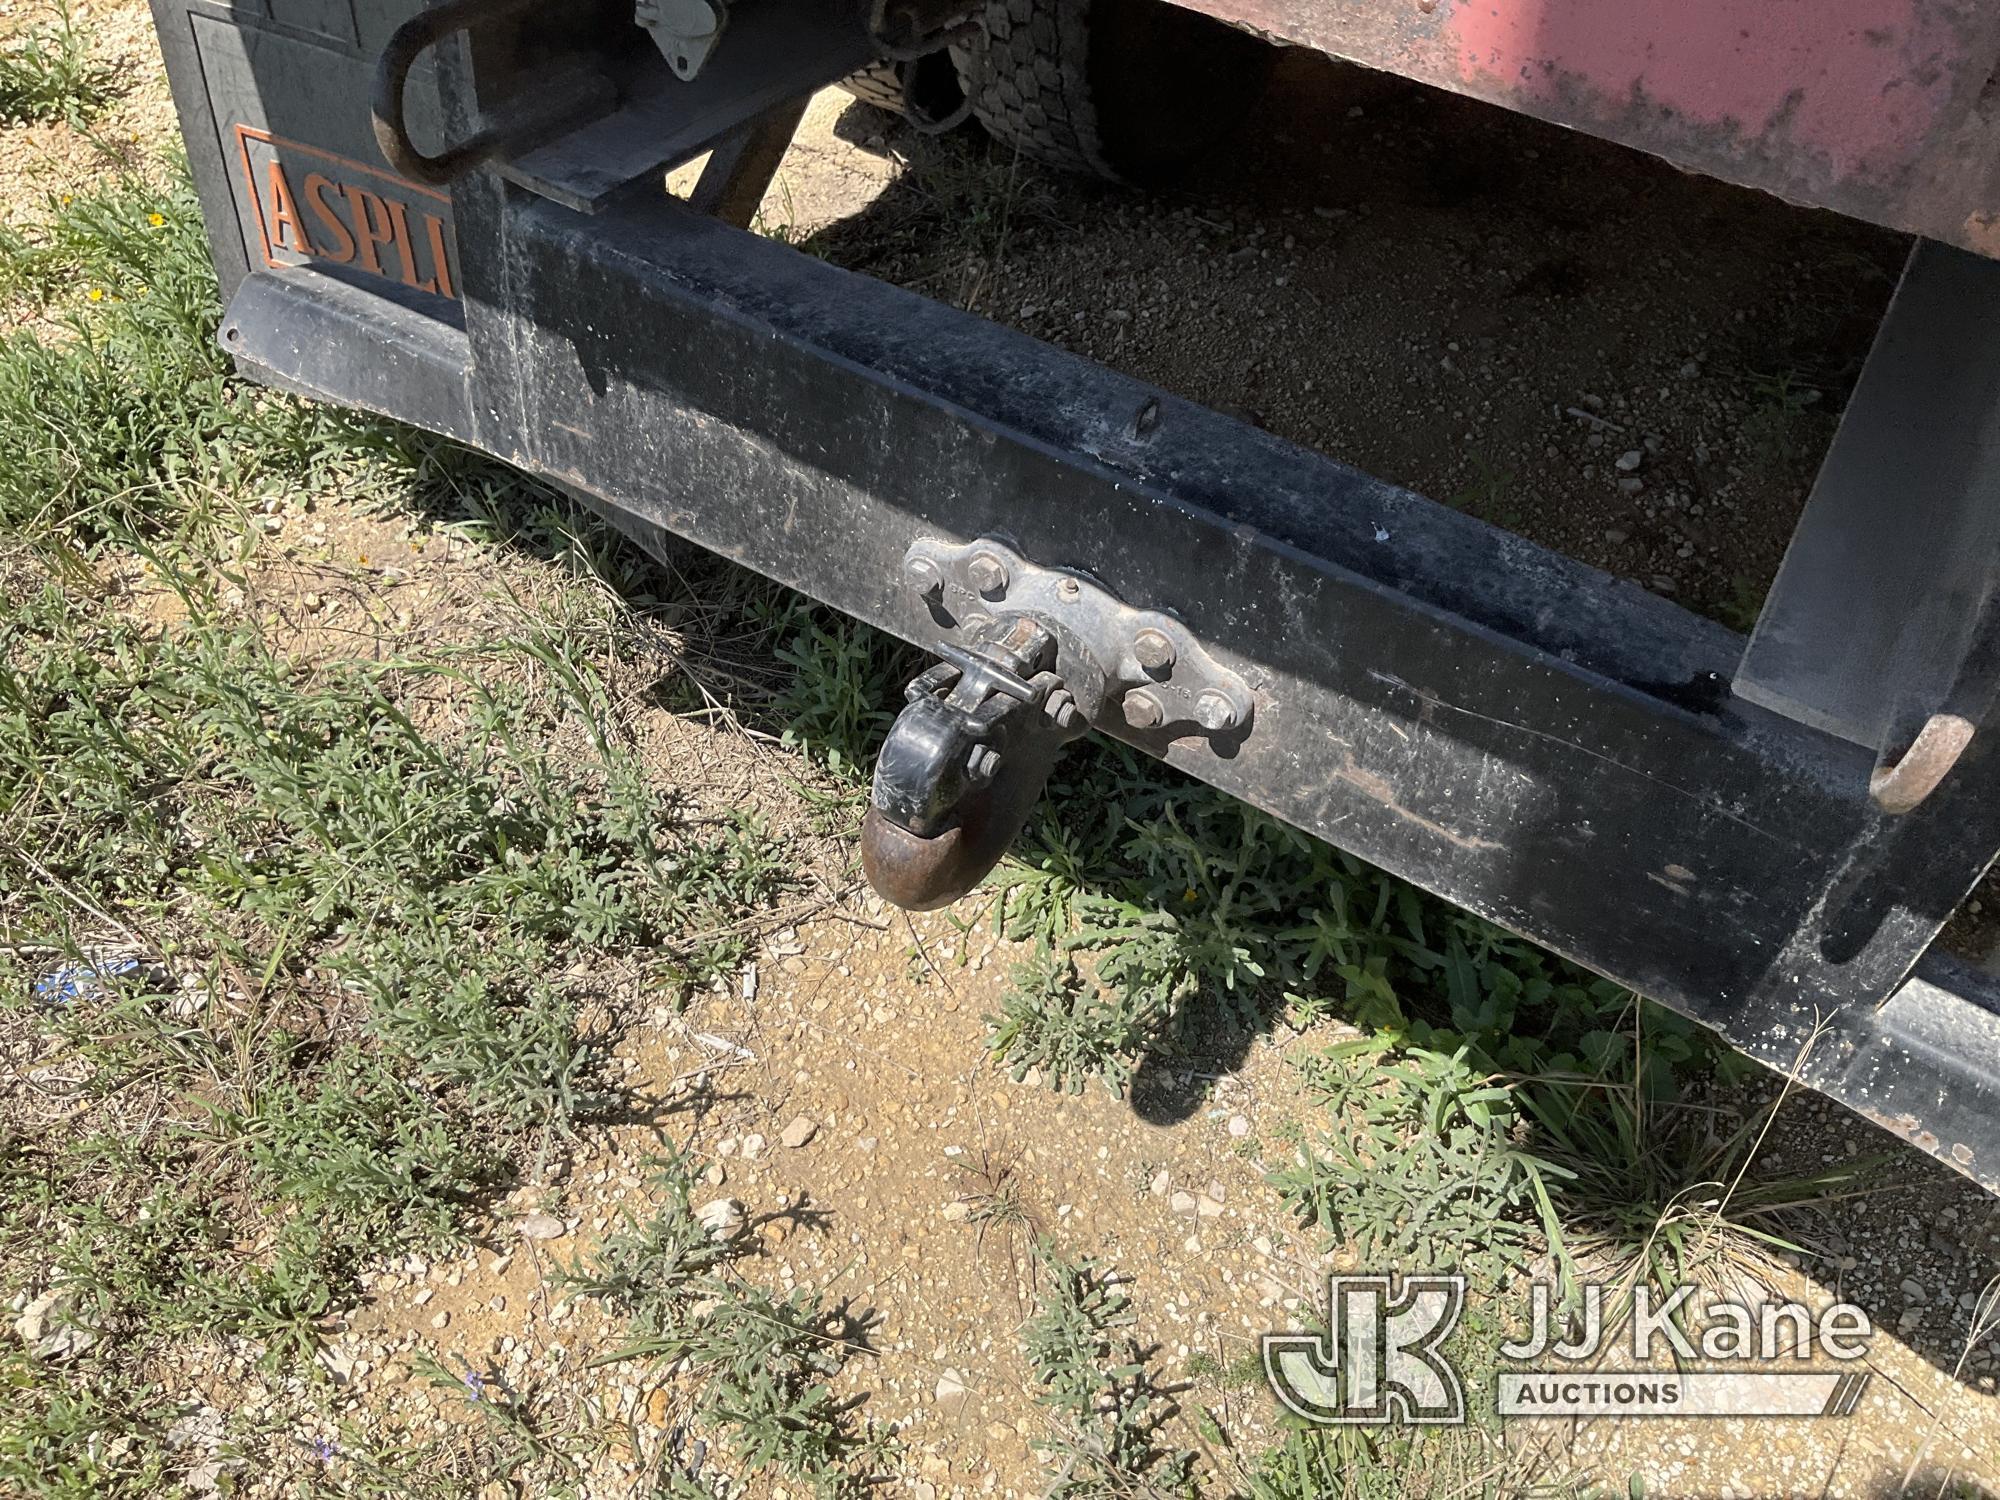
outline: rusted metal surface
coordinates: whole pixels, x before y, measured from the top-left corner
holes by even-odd
[[[1894,760],[1884,756],[1870,776],[1870,793],[1886,813],[1902,814],[1913,810],[1932,793],[1958,761],[1975,732],[1975,726],[1960,715],[1938,714],[1931,716],[1908,749]]]
[[[1685,168],[2000,257],[2000,7],[1987,0],[1680,0],[1672,5],[1621,0],[1175,0],[1263,35],[1403,75],[1658,154]]]

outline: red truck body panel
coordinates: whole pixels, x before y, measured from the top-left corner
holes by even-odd
[[[1657,154],[1686,168],[2000,258],[2000,4],[1993,0],[1548,0],[1178,0],[1183,4],[1267,36],[1405,76]]]

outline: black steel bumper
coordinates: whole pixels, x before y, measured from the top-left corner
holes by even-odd
[[[485,174],[456,191],[463,314],[306,268],[259,271],[239,287],[223,335],[253,377],[425,425],[655,523],[923,646],[944,633],[899,574],[912,541],[1000,536],[1027,559],[1088,574],[1128,602],[1173,613],[1256,693],[1254,732],[1227,746],[1100,721],[1093,725],[1712,1026],[1728,1039],[2000,1190],[2000,1005],[1984,975],[1922,954],[2000,846],[1992,737],[1980,735],[1934,796],[1899,818],[1869,800],[1870,752],[1731,696],[1742,639],[1647,593],[1395,487],[1030,339],[656,200],[579,214]]]

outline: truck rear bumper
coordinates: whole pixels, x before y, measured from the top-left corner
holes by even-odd
[[[1369,476],[1028,338],[653,199],[578,214],[486,173],[455,191],[463,311],[307,266],[257,270],[237,290],[222,335],[249,373],[276,385],[423,424],[681,535],[924,647],[944,637],[899,566],[912,542],[999,538],[1031,561],[1084,573],[1127,602],[1172,613],[1256,693],[1254,731],[1231,746],[1135,731],[1113,716],[1094,726],[1710,1025],[1751,1055],[1824,1091],[2000,1191],[2000,999],[1982,974],[1921,956],[2000,846],[1999,745],[1982,733],[1944,784],[1913,813],[1890,817],[1869,800],[1870,751],[1730,695],[1744,641],[1664,600]]]

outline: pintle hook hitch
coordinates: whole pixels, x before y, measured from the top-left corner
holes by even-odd
[[[913,605],[926,612],[944,661],[916,678],[878,759],[862,841],[863,869],[877,893],[906,910],[935,910],[971,890],[1003,855],[1042,792],[1060,749],[1093,722],[1156,754],[1202,742],[1212,754],[1231,755],[1251,731],[1256,701],[1244,678],[1215,658],[1183,622],[1165,612],[1127,605],[1087,574],[1036,564],[998,538],[986,537],[961,545],[926,538],[912,544],[903,562],[903,580]]]
[[[1003,855],[1038,800],[1062,746],[1083,733],[1083,721],[1070,693],[1050,667],[1056,654],[1056,640],[1035,620],[1019,615],[997,624],[971,647],[941,644],[942,661],[923,673],[906,688],[907,703],[883,745],[875,768],[872,803],[862,829],[863,869],[872,887],[891,903],[912,911],[936,910],[970,891]]]

